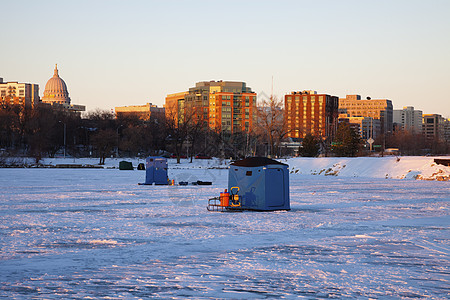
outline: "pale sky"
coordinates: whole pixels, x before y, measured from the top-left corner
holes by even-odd
[[[244,81],[256,92],[270,94],[272,78],[274,78],[274,94],[281,98],[290,91],[311,90],[341,97],[351,93],[374,99],[387,98],[393,101],[395,110],[409,105],[428,113],[438,113],[450,118],[450,0],[381,0],[237,1],[41,1],[1,0],[0,61],[0,76],[6,81],[15,81],[39,84],[41,97],[46,83],[53,74],[54,64],[58,63],[59,73],[67,84],[72,103],[86,105],[88,111],[96,108],[111,109],[116,106],[141,105],[150,102],[162,107],[165,95],[186,90],[198,81],[221,80]]]

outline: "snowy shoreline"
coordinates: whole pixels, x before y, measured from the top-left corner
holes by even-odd
[[[411,179],[428,180],[449,181],[450,177],[450,167],[438,164],[434,160],[438,158],[442,159],[442,157],[358,157],[356,158],[322,158],[316,159],[312,158],[293,158],[286,161],[290,167],[291,173],[296,174],[321,175],[327,176],[356,177],[396,179]]]
[[[450,181],[450,167],[435,163],[435,159],[450,159],[447,157],[430,157],[416,156],[392,157],[360,157],[352,158],[342,157],[308,158],[300,157],[296,158],[280,159],[280,161],[288,164],[291,175],[315,175],[349,177],[379,178],[394,179],[412,179],[425,180]],[[38,167],[51,168],[100,168],[111,169],[118,168],[119,162],[124,160],[132,162],[135,169],[139,163],[145,163],[145,159],[133,158],[108,158],[103,166],[98,165],[98,158],[43,158],[38,166],[34,163],[34,159],[30,158],[11,158],[9,159],[13,167],[29,167],[34,168]],[[179,165],[175,159],[169,159],[169,169],[227,169],[230,161],[216,158],[211,159],[194,160],[191,164],[189,159],[182,159]]]

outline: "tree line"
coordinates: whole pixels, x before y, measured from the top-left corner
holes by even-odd
[[[158,113],[152,113],[150,120],[142,120],[136,115],[116,116],[113,112],[99,109],[81,115],[47,106],[39,106],[33,109],[2,103],[0,107],[0,156],[23,156],[34,157],[37,163],[43,157],[52,157],[65,155],[73,157],[99,157],[99,164],[103,164],[108,157],[143,157],[155,155],[172,156],[178,159],[186,157],[191,159],[196,156],[209,157],[240,158],[253,155],[277,156],[279,141],[275,138],[276,126],[283,126],[282,122],[272,125],[270,141],[266,141],[267,135],[265,130],[257,129],[248,132],[238,131],[232,134],[210,130],[206,123],[202,120],[196,119],[194,113],[185,113],[182,119],[174,116]]]
[[[99,157],[99,164],[104,164],[106,157],[143,157],[155,155],[175,156],[179,162],[182,157],[191,159],[197,155],[208,157],[239,158],[254,156],[285,157],[297,153],[302,156],[314,157],[319,155],[350,156],[368,155],[368,151],[358,133],[347,123],[340,123],[333,140],[308,134],[304,137],[302,145],[298,150],[283,146],[289,133],[285,119],[282,101],[274,97],[261,103],[256,112],[256,123],[249,132],[239,131],[232,134],[210,130],[208,124],[194,113],[185,113],[181,119],[177,115],[153,113],[150,119],[145,121],[134,115],[116,117],[113,112],[104,110],[94,110],[83,115],[55,109],[47,106],[39,106],[33,109],[26,109],[20,106],[2,104],[0,108],[0,156],[33,156],[37,162],[43,157],[61,156],[63,152],[74,157]],[[449,153],[449,144],[439,140],[428,140],[421,136],[402,131],[389,136],[379,135],[374,144],[383,145],[382,149],[387,148],[397,148],[405,155],[442,154]]]

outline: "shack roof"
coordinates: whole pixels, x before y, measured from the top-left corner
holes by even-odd
[[[230,165],[234,166],[251,167],[256,167],[268,165],[283,165],[287,166],[287,164],[282,163],[278,161],[264,157],[251,157],[240,160],[239,160],[232,163]]]

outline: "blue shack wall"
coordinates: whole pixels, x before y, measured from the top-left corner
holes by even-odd
[[[231,188],[236,186],[240,188],[239,193],[242,199],[242,207],[246,209],[259,210],[290,210],[289,195],[289,175],[287,166],[274,165],[254,167],[231,166],[229,169],[228,188],[231,192]]]
[[[279,209],[290,209],[289,186],[289,172],[287,166],[278,166],[275,168],[269,165],[265,171],[266,173],[266,210]]]
[[[154,167],[155,169],[154,162],[154,157],[147,157],[146,160],[146,177],[145,184],[150,184],[150,185],[154,183]]]
[[[168,169],[167,159],[162,157],[147,157],[146,160],[146,179],[145,184],[153,184],[153,183],[161,185],[168,184],[168,177],[167,173],[168,173],[167,169]]]

